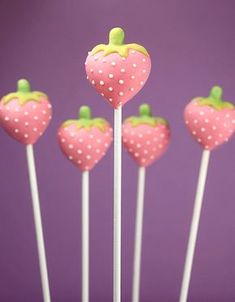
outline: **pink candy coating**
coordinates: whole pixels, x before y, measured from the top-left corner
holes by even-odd
[[[19,100],[17,98],[13,99],[8,103],[4,104],[2,100],[0,103],[0,123],[4,130],[13,138],[19,142],[26,145],[29,144],[34,144],[45,131],[50,121],[52,112],[52,107],[47,98],[42,97],[39,102],[33,100],[23,104],[24,105],[19,104]]]
[[[85,128],[78,129],[75,125],[70,125],[66,127],[61,126],[58,131],[58,138],[60,147],[65,156],[82,171],[88,171],[94,168],[94,167],[103,157],[106,153],[111,144],[112,140],[112,129],[108,123],[106,129],[104,132],[97,128],[93,127],[89,129]]]

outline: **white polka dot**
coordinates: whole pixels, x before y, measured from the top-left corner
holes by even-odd
[[[144,58],[141,60],[144,62],[146,62],[146,59]]]
[[[135,63],[134,62],[132,66],[135,68],[137,67],[137,64]]]
[[[98,57],[96,55],[94,58],[94,61],[97,61],[98,59]]]
[[[200,114],[202,116],[206,113],[202,112],[204,111],[200,111],[199,115]]]
[[[230,114],[226,114],[225,117],[228,118],[230,117]]]
[[[106,143],[103,145],[107,148],[108,147],[108,143]]]
[[[77,161],[78,164],[82,164],[82,161],[80,160]]]
[[[137,148],[141,148],[141,144],[138,143],[136,146]]]
[[[16,129],[14,130],[16,134],[17,133],[19,132],[19,129]]]
[[[92,85],[95,85],[95,81],[93,80],[91,81]]]
[[[201,132],[205,132],[205,128],[201,128]]]
[[[151,143],[148,139],[146,142],[147,145],[150,145]]]
[[[131,79],[135,79],[135,76],[133,75],[131,75]]]
[[[7,115],[4,119],[5,121],[9,121],[10,119]]]
[[[15,110],[15,112],[19,112],[20,111],[18,107],[16,107]],[[35,105],[34,104],[34,106],[35,106]]]
[[[92,74],[94,71],[94,69],[91,68],[90,71]]]
[[[100,83],[101,87],[102,86],[105,84],[104,81],[101,80]]]
[[[145,73],[146,73],[146,69],[143,69],[142,72]]]
[[[95,135],[91,134],[88,136],[92,139],[95,137],[93,136]]]
[[[28,134],[24,134],[24,137],[27,138],[30,136]]]
[[[42,112],[44,115],[48,113],[46,112],[48,111],[44,110]]]
[[[37,116],[32,117],[35,119],[33,120],[38,120],[40,118]]]
[[[209,141],[210,140],[212,139],[212,136],[209,136],[207,137]]]
[[[130,144],[134,144],[134,140],[130,140]]]
[[[104,72],[102,70],[98,70],[98,73],[101,74]]]
[[[113,66],[117,65],[116,64],[116,62],[112,61],[111,64]]]
[[[81,138],[80,137],[78,141],[81,143],[83,143],[83,139]]]
[[[139,157],[139,153],[135,152],[134,155],[135,157]]]
[[[24,125],[27,127],[29,124],[29,122],[25,122]]]
[[[217,129],[216,126],[212,126],[212,129],[215,130]]]
[[[87,154],[89,155],[86,155],[86,157],[89,161],[91,159],[91,155]]]
[[[104,97],[104,93],[100,93],[102,97],[103,95]]]
[[[96,153],[99,154],[100,153],[100,149],[96,149]]]
[[[26,116],[30,114],[26,111],[25,113],[24,111],[24,115],[26,115]]]
[[[148,154],[148,150],[145,149],[144,152],[144,154]]]
[[[78,149],[77,152],[78,154],[82,154],[82,150],[80,149]]]
[[[73,149],[75,147],[71,144],[68,145],[69,149]]]
[[[125,61],[127,59],[124,57],[122,57],[122,60]]]
[[[37,128],[33,128],[33,131],[36,132],[37,132],[38,129]]]
[[[187,120],[186,119],[185,124],[189,124],[189,121]]]
[[[49,120],[53,119],[52,118],[51,114],[49,117]]]
[[[131,50],[131,54],[135,54],[137,52],[135,50]]]
[[[215,145],[218,145],[220,143],[217,141],[215,141]]]
[[[91,145],[87,145],[87,148],[90,149],[93,147]]]
[[[46,125],[46,121],[43,121],[42,124],[45,125]]]
[[[125,73],[125,69],[123,67],[120,71],[123,73]]]
[[[130,91],[134,91],[134,88],[132,87],[129,88]]]
[[[119,84],[122,84],[120,85],[124,84],[124,80],[120,79],[122,80],[119,80]]]
[[[154,158],[153,154],[152,156],[151,154],[150,159],[153,160]]]
[[[192,134],[195,136],[196,135],[196,131],[192,131]]]
[[[52,105],[50,104],[46,105],[49,107],[47,108],[52,108]]]
[[[37,105],[35,104],[31,107],[34,109],[38,108],[37,107]]]
[[[65,141],[64,137],[63,139],[62,137],[61,142],[64,143]]]
[[[71,156],[69,156],[69,160],[72,160],[74,158]]]
[[[109,91],[113,91],[113,87],[109,87],[108,89]]]
[[[97,139],[97,141],[96,139],[97,143],[101,143],[101,139]]]
[[[108,77],[112,79],[113,77],[114,79],[114,75],[113,74],[109,74]]]
[[[120,91],[122,92],[119,92],[119,96],[124,96],[124,92]]]
[[[144,84],[143,80],[142,82],[141,80],[140,85],[143,86]]]
[[[199,137],[197,140],[200,144],[201,140]]]
[[[103,60],[102,58],[102,62],[105,63],[108,61],[104,58]]]
[[[143,134],[139,133],[141,134],[138,134],[138,137],[141,138],[143,137]]]
[[[209,119],[205,119],[205,123],[209,123]]]

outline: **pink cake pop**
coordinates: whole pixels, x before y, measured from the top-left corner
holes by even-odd
[[[169,144],[170,136],[170,130],[168,122],[164,119],[159,117],[153,117],[152,115],[150,106],[147,104],[142,104],[139,108],[139,116],[133,116],[126,119],[123,124],[123,135],[122,133],[124,147],[127,151],[133,158],[140,167],[146,167],[150,165],[165,153]]]
[[[100,118],[91,119],[91,112],[90,108],[86,106],[82,106],[80,109],[80,114],[79,119],[73,120],[69,120],[63,123],[59,129],[58,134],[59,144],[62,151],[69,160],[73,163],[82,171],[88,171],[92,169],[101,159],[106,153],[112,141],[112,129],[108,122],[104,119]]]
[[[215,86],[211,90],[209,97],[198,97],[193,99],[186,107],[184,113],[185,122],[188,129],[192,135],[203,148],[207,150],[212,150],[218,146],[228,141],[233,134],[235,130],[235,107],[232,103],[228,102],[224,102],[222,99],[222,88]]]
[[[196,245],[197,235],[199,227],[201,210],[202,208],[203,198],[207,176],[210,156],[211,151],[229,140],[235,132],[235,107],[232,103],[223,101],[222,98],[222,88],[218,86],[214,86],[211,90],[209,97],[198,97],[193,99],[185,108],[184,115],[186,125],[189,131],[196,140],[203,148],[196,193],[195,197],[193,214],[191,224],[186,255],[179,302],[186,302],[187,300],[191,276],[194,254]]]
[[[0,123],[3,128],[11,137],[15,139],[19,142],[26,145],[34,144],[45,131],[50,121],[52,108],[47,96],[44,93],[36,91],[31,91],[29,82],[24,79],[18,80],[18,91],[7,95],[3,97],[0,103]]]
[[[52,108],[47,96],[44,93],[36,91],[31,91],[29,82],[24,79],[18,80],[18,91],[8,94],[1,99],[0,104],[0,123],[4,130],[13,138],[22,144],[26,145],[27,162],[30,186],[31,192],[33,212],[35,226],[38,254],[43,296],[43,302],[50,302],[50,291],[48,274],[44,239],[40,206],[36,169],[33,146],[46,129],[50,121]]]
[[[124,44],[124,31],[120,28],[113,28],[109,34],[109,44],[107,45],[102,44],[97,46],[89,53],[85,63],[87,76],[88,79],[97,91],[100,94],[115,108],[123,105],[131,99],[141,90],[147,79],[150,73],[151,66],[151,62],[149,54],[143,46],[134,43],[130,44]]]

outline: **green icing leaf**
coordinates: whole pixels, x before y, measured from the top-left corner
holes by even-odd
[[[208,97],[204,98],[202,97],[197,100],[198,104],[202,106],[210,106],[217,110],[230,109],[234,109],[235,107],[235,105],[234,104],[230,102],[224,102],[222,98],[223,90],[222,88],[218,86],[214,86],[211,90],[210,94]]]
[[[22,79],[17,82],[17,88],[18,88],[17,92],[10,93],[3,97],[2,100],[3,104],[6,104],[10,102],[14,99],[18,99],[20,105],[23,105],[28,102],[33,101],[37,102],[41,102],[41,98],[47,98],[46,94],[43,93],[38,91],[31,91],[30,84],[27,80],[23,79]]]
[[[91,116],[91,111],[89,107],[87,106],[83,106],[81,107],[80,108],[79,115],[79,119],[75,120],[69,120],[65,121],[62,125],[63,128],[67,127],[71,125],[74,125],[79,129],[83,128],[89,130],[93,127],[98,128],[100,131],[105,132],[107,129],[108,124],[106,120],[102,118],[96,118],[92,119]]]
[[[135,43],[129,44],[124,44],[125,33],[124,33],[123,29],[119,28],[114,28],[110,31],[109,36],[109,44],[101,44],[96,46],[92,49],[91,54],[94,55],[100,51],[104,51],[102,56],[106,56],[112,53],[117,53],[122,57],[127,57],[130,49],[136,50],[142,53],[146,56],[150,56],[149,55],[147,51],[144,47],[140,45]]]
[[[167,126],[168,124],[167,120],[163,119],[165,118],[158,117],[154,117],[152,116],[151,107],[147,104],[142,104],[139,108],[139,116],[132,116],[126,119],[125,122],[127,122],[131,123],[133,127],[134,127],[145,124],[150,126],[154,127],[161,124]]]

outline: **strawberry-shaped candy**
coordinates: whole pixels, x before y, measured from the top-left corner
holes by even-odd
[[[112,129],[109,124],[105,119],[101,118],[91,118],[91,109],[87,106],[83,106],[80,108],[79,119],[69,120],[63,123],[60,127],[58,131],[58,138],[60,147],[62,151],[69,160],[73,163],[82,171],[88,171],[92,169],[101,159],[106,153],[112,141]]]
[[[89,53],[85,63],[87,76],[88,79],[100,95],[101,94],[115,109],[123,105],[136,95],[141,90],[149,75],[151,67],[151,62],[150,57],[146,49],[142,46],[134,43],[130,44],[124,44],[124,31],[120,28],[113,28],[109,34],[109,44],[105,45],[105,44],[98,45]]]
[[[168,122],[164,119],[159,117],[153,117],[152,115],[150,106],[147,104],[142,104],[139,108],[139,116],[133,116],[126,119],[123,124],[122,137],[124,146],[128,152],[134,159],[139,166],[146,167],[153,163],[156,160],[165,152],[169,144],[170,136],[170,130]]]
[[[6,132],[12,137],[21,143],[26,145],[30,144],[34,144],[45,131],[50,121],[52,112],[52,107],[48,99],[47,95],[41,92],[35,91],[31,91],[29,82],[24,79],[18,80],[18,88],[17,92],[10,93],[2,98],[0,104],[0,121],[1,125]]]
[[[235,107],[232,103],[223,101],[222,98],[222,87],[214,86],[211,90],[210,94],[207,98],[202,97],[198,97],[193,99],[186,107],[184,113],[185,122],[187,127],[192,135],[196,140],[204,149],[208,150],[212,150],[218,146],[228,141],[230,137],[234,134],[235,128]]]

